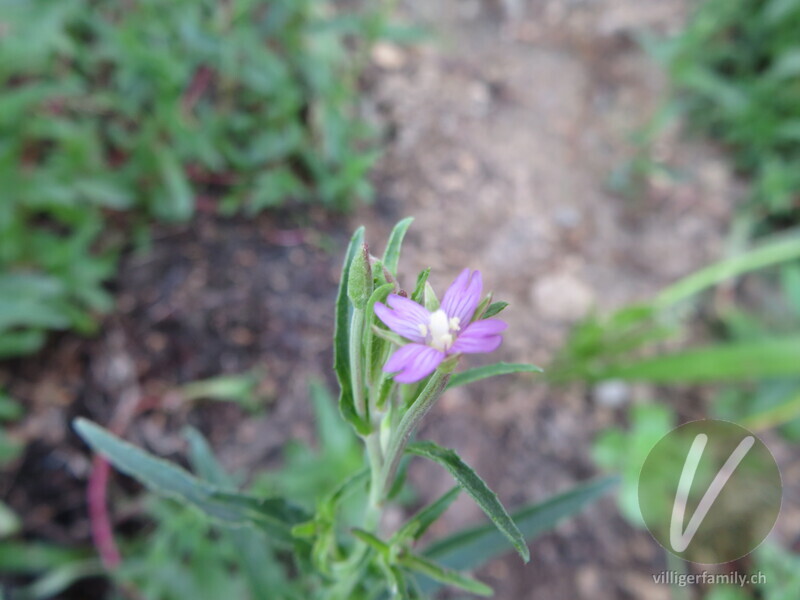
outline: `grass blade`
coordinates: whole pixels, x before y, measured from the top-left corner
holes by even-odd
[[[664,290],[655,298],[653,305],[659,310],[675,304],[692,296],[716,284],[731,278],[756,270],[783,262],[800,258],[800,236],[783,237],[742,254],[716,263],[693,273]]]
[[[800,374],[800,336],[715,345],[644,359],[626,364],[603,367],[591,374],[592,379],[614,379],[643,380],[664,383],[690,383],[716,381],[740,381]]]

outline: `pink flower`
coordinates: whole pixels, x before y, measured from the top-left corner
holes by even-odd
[[[394,294],[387,298],[388,307],[380,303],[374,304],[374,311],[384,324],[393,331],[411,342],[398,349],[384,365],[383,370],[389,373],[395,373],[394,380],[401,383],[417,382],[431,374],[447,356],[459,353],[487,353],[496,350],[502,342],[501,333],[508,325],[499,319],[488,319],[471,322],[477,307],[481,300],[482,280],[480,272],[464,269],[446,292],[439,309],[432,313],[421,305],[407,298]]]

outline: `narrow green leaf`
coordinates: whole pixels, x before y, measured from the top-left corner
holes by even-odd
[[[440,302],[434,290],[429,281],[426,281],[424,285],[423,298],[423,304],[429,312],[434,312],[440,308]]]
[[[66,564],[49,571],[31,583],[14,591],[13,599],[18,600],[44,600],[55,597],[82,579],[105,575],[106,571],[101,562],[96,559],[87,559],[87,560]]]
[[[388,573],[392,588],[391,591],[398,600],[408,600],[412,597],[409,594],[409,584],[403,570],[396,566],[392,565],[387,567]]]
[[[242,567],[252,595],[255,600],[269,600],[268,590],[274,590],[283,585],[285,579],[279,565],[272,554],[264,535],[258,530],[240,527],[229,527],[226,533],[240,552]],[[234,484],[217,460],[206,438],[197,429],[186,427],[183,432],[189,444],[189,460],[194,470],[203,479],[226,490],[234,488]]]
[[[410,297],[415,302],[422,304],[424,303],[424,296],[425,286],[428,280],[430,274],[431,268],[429,267],[419,273],[415,287]]]
[[[258,499],[243,495],[224,492],[218,487],[195,477],[183,469],[165,460],[158,458],[123,440],[88,420],[80,418],[74,421],[74,429],[93,449],[103,455],[120,471],[136,479],[154,492],[177,499],[185,504],[196,507],[209,516],[231,525],[257,525],[277,538],[285,541],[290,539],[289,526],[308,519],[301,510],[279,498]]]
[[[614,379],[643,380],[667,383],[674,382],[737,381],[795,375],[800,374],[800,336],[785,338],[776,338],[708,346],[631,362],[598,368],[592,375],[594,379]]]
[[[509,304],[508,302],[498,301],[490,304],[483,315],[482,319],[487,319],[496,315],[503,311]]]
[[[719,262],[695,272],[662,291],[653,301],[653,305],[657,308],[664,308],[686,299],[716,284],[731,278],[739,276],[751,271],[788,261],[800,258],[800,236],[795,235],[788,237],[782,236],[740,255]]]
[[[387,348],[383,338],[379,334],[379,339],[375,339],[376,331],[389,331],[379,326],[377,318],[373,309],[374,305],[379,302],[384,302],[389,294],[394,288],[394,284],[388,283],[375,288],[366,305],[366,324],[363,343],[366,366],[368,370],[366,376],[371,385],[380,375],[380,370],[384,361]]]
[[[408,229],[413,221],[413,217],[407,217],[396,224],[390,235],[382,261],[385,266],[396,278],[402,244],[403,240]]]
[[[369,428],[358,416],[355,409],[351,379],[351,371],[349,355],[349,332],[352,309],[348,296],[347,286],[351,263],[363,244],[364,228],[360,227],[354,233],[348,246],[345,256],[336,304],[334,339],[334,368],[340,386],[339,409],[344,419],[362,433],[367,433]]]
[[[427,530],[449,507],[461,492],[460,486],[455,486],[450,490],[434,502],[422,509],[405,523],[392,537],[392,543],[408,539],[418,540]]]
[[[490,305],[492,300],[493,295],[490,291],[480,302],[477,306],[474,313],[473,320],[480,320],[486,318],[484,315]]]
[[[207,440],[197,429],[188,426],[183,429],[183,436],[187,439],[189,450],[188,456],[191,467],[200,478],[224,490],[231,490],[235,489],[232,481],[217,460]]]
[[[740,424],[746,428],[755,431],[759,431],[773,427],[779,426],[794,420],[800,416],[800,392],[794,391],[786,396],[780,403],[744,417],[740,420]]]
[[[248,410],[257,410],[259,402],[257,391],[260,378],[260,374],[256,371],[245,373],[219,376],[207,379],[192,382],[181,387],[180,391],[184,399],[190,401],[203,399],[227,402],[235,402],[240,404]]]
[[[32,574],[57,568],[72,563],[81,562],[91,557],[91,553],[77,549],[58,546],[48,543],[27,541],[0,541],[0,571],[7,575],[12,574]]]
[[[476,502],[497,528],[511,543],[526,563],[529,561],[529,552],[523,536],[495,494],[477,474],[452,450],[441,447],[429,441],[411,443],[407,449],[409,453],[424,457],[436,462],[448,470],[462,487]]]
[[[322,501],[320,511],[325,516],[333,517],[335,511],[343,501],[360,488],[365,489],[370,473],[369,468],[365,468],[343,481],[327,498]]]
[[[482,596],[489,596],[493,595],[493,590],[488,586],[470,577],[453,570],[437,564],[423,557],[409,553],[401,555],[398,559],[399,564],[406,568],[423,574],[438,582],[465,590],[471,593]]]
[[[373,306],[379,302],[383,303],[394,288],[393,283],[387,283],[375,289],[369,299],[366,305],[367,310],[373,315],[372,321],[375,322]]]
[[[530,505],[514,512],[512,516],[526,540],[530,542],[543,533],[551,529],[561,520],[578,512],[588,503],[598,498],[618,482],[618,477],[602,477],[582,484],[540,503]],[[490,523],[482,526],[467,529],[437,541],[433,543],[424,550],[424,555],[438,561],[451,568],[462,569],[476,568],[508,551],[506,540]]]
[[[533,364],[507,363],[502,362],[474,368],[463,372],[454,374],[451,379],[448,388],[464,385],[480,380],[498,375],[527,372],[544,372],[541,368]]]
[[[389,330],[383,329],[375,325],[373,325],[371,329],[372,333],[376,336],[386,341],[400,346],[404,345],[407,341],[399,335]]]
[[[364,542],[375,550],[381,555],[387,558],[391,549],[389,545],[384,542],[371,533],[359,528],[352,528],[351,533],[358,539]]]

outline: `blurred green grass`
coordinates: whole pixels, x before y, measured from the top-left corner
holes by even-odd
[[[676,91],[676,102],[686,116],[692,130],[707,134],[724,145],[740,173],[753,180],[748,209],[756,234],[800,223],[800,35],[800,0],[707,0],[698,4],[686,28],[668,42],[651,44],[651,48],[666,66]]]
[[[371,42],[381,36],[386,24],[382,4],[361,5],[342,13],[328,0],[140,0],[132,4],[103,0],[4,0],[0,7],[0,175],[6,193],[0,205],[0,358],[33,352],[41,346],[49,329],[93,330],[95,315],[110,310],[112,303],[102,284],[115,274],[117,252],[131,234],[131,223],[189,220],[200,196],[227,214],[239,212],[249,215],[291,204],[314,203],[340,212],[372,194],[366,175],[376,157],[374,134],[357,112],[359,71]]]

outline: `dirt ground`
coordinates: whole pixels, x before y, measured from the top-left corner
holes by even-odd
[[[93,340],[56,337],[41,356],[0,366],[0,382],[31,409],[16,435],[34,441],[15,470],[0,483],[0,494],[25,517],[27,534],[67,543],[89,541],[83,492],[90,461],[66,423],[79,413],[108,424],[126,393],[140,397],[139,416],[125,436],[165,456],[179,456],[184,449],[177,433],[185,419],[200,424],[231,469],[271,463],[287,438],[312,436],[306,384],[311,375],[330,381],[332,310],[341,257],[350,230],[362,222],[378,250],[395,220],[411,214],[417,218],[408,235],[401,273],[409,283],[420,268],[433,267],[432,284],[442,290],[463,266],[482,269],[486,284],[511,305],[504,315],[510,326],[498,359],[547,365],[572,323],[595,307],[603,311],[644,297],[721,255],[732,206],[740,191],[719,154],[705,144],[684,141],[673,128],[657,138],[655,154],[681,175],[673,180],[653,175],[627,195],[610,192],[610,175],[637,154],[630,135],[652,117],[665,90],[664,77],[633,41],[643,32],[669,32],[680,26],[686,8],[684,0],[561,0],[549,2],[444,0],[434,3],[406,2],[399,9],[404,18],[435,30],[432,40],[412,49],[385,44],[376,47],[363,106],[387,131],[387,150],[375,175],[377,201],[346,220],[311,212],[227,221],[202,212],[189,227],[159,231],[146,255],[128,255],[116,286],[118,309]],[[619,420],[621,411],[597,403],[592,389],[550,389],[530,377],[507,377],[449,392],[433,412],[421,435],[458,449],[511,507],[546,497],[597,473],[589,457],[589,442],[598,430]],[[661,554],[648,535],[627,527],[608,498],[533,544],[531,564],[524,568],[513,556],[493,563],[481,574],[498,592],[498,600],[667,598],[668,588],[653,585],[650,573],[663,568]],[[263,369],[260,392],[272,400],[267,416],[251,417],[232,405],[184,406],[170,392],[176,385],[225,372],[236,373],[255,367]],[[449,483],[430,467],[418,464],[411,476],[424,497],[442,493]],[[478,519],[479,510],[462,498],[440,524],[440,533]],[[630,403],[653,391],[632,388]]]
[[[606,310],[653,295],[658,289],[721,255],[730,212],[739,190],[719,155],[707,146],[680,140],[677,130],[668,130],[657,139],[656,155],[682,175],[673,181],[651,176],[631,198],[609,192],[609,176],[637,154],[630,136],[654,115],[665,92],[665,77],[633,40],[642,33],[674,31],[684,19],[684,2],[641,3],[635,0],[559,1],[406,3],[411,20],[436,28],[438,41],[411,53],[381,46],[374,55],[383,71],[372,99],[394,126],[394,138],[380,172],[378,209],[362,214],[372,236],[379,240],[395,217],[415,215],[401,269],[409,281],[420,268],[433,267],[433,284],[442,290],[463,266],[482,269],[486,284],[511,305],[503,315],[510,325],[499,359],[547,365],[572,323],[592,309]],[[596,472],[587,453],[595,432],[619,418],[619,412],[596,403],[591,389],[551,389],[519,376],[448,393],[421,434],[460,451],[511,506],[547,497]],[[648,535],[632,530],[617,515],[609,499],[534,544],[531,564],[525,568],[514,556],[489,566],[483,573],[501,600],[667,598],[668,587],[653,585],[650,574],[663,568],[663,555]],[[479,509],[464,498],[447,516],[444,527],[479,518]],[[433,493],[443,493],[448,484],[423,465],[416,474],[416,485]],[[646,400],[652,390],[634,388],[629,401]]]

